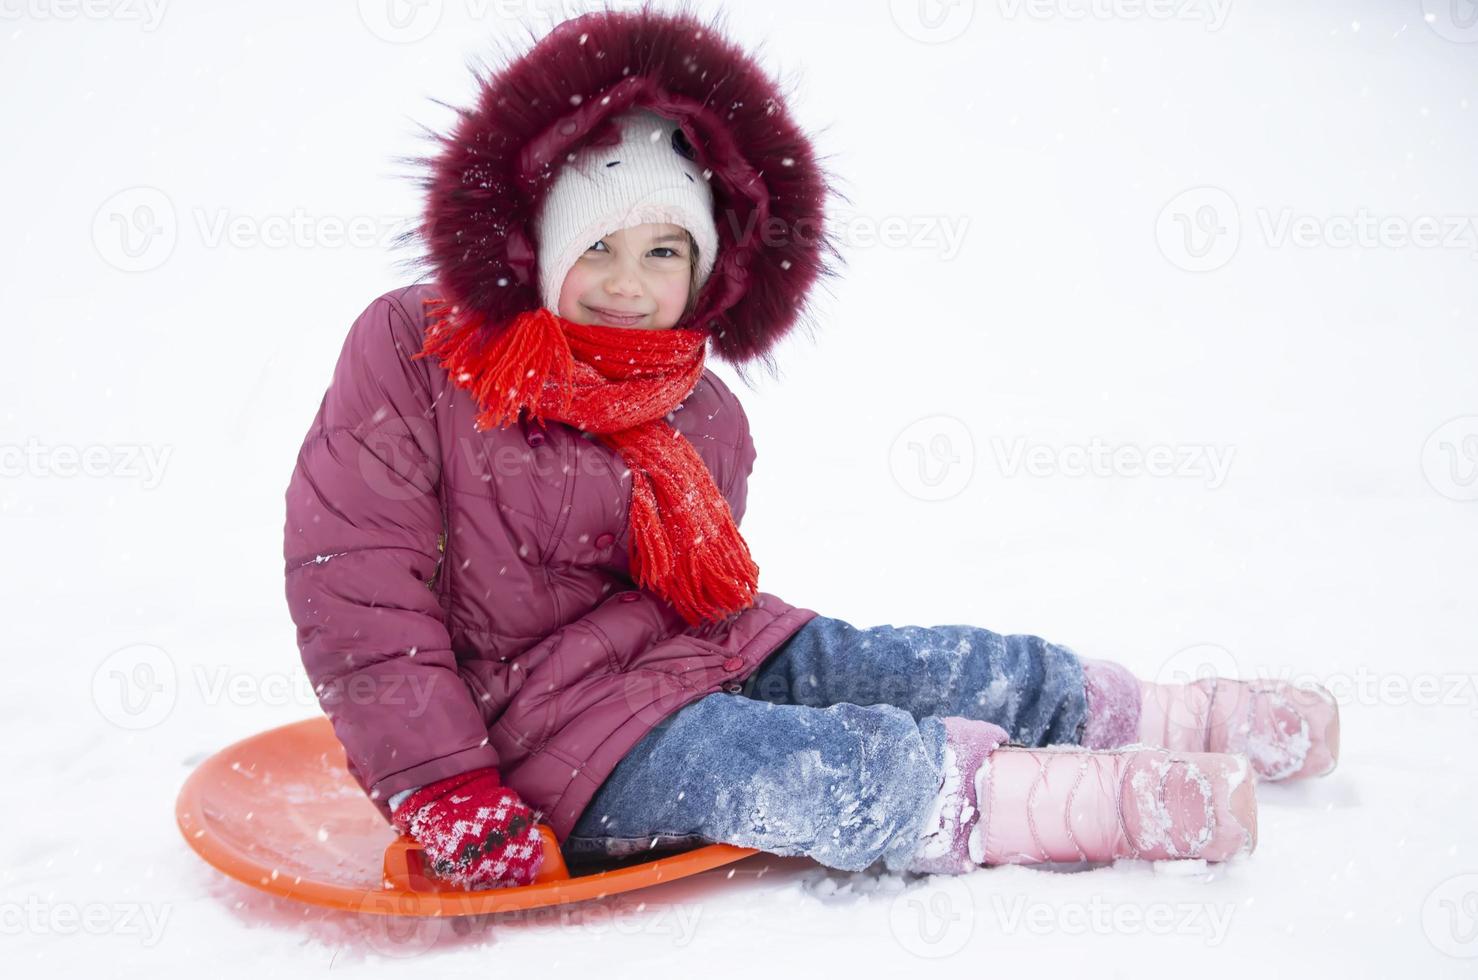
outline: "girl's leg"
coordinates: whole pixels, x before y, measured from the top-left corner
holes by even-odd
[[[1081,660],[1070,648],[1033,635],[996,633],[986,628],[966,625],[856,627],[840,619],[818,616],[801,628],[746,681],[741,693],[771,703],[824,707],[844,703],[897,706],[916,718],[954,715],[991,722],[1005,729],[1013,742],[1025,745],[1080,744],[1088,714]]]
[[[918,721],[901,709],[888,705],[861,706],[845,702],[824,708],[774,704],[717,692],[678,709],[636,744],[602,785],[562,847],[567,859],[663,852],[718,841],[788,856],[806,856],[833,868],[859,871],[882,859],[889,870],[900,870],[916,847],[931,803],[943,781],[944,724],[934,717]]]
[[[1186,684],[1157,684],[1137,679],[1128,669],[1112,661],[1082,658],[1069,648],[1030,634],[1000,634],[971,625],[855,627],[839,619],[818,616],[799,630],[746,681],[742,693],[772,703],[824,706],[847,702],[863,705],[892,704],[919,718],[954,715],[991,722],[1005,729],[1014,743],[1027,746],[1066,744],[1101,750],[1135,744],[1194,752],[1247,754],[1259,778],[1272,781],[1324,775],[1336,768],[1339,743],[1338,705],[1326,689],[1282,683],[1210,678]]]
[[[1036,749],[1006,745],[1006,731],[987,722],[955,716],[917,720],[896,706],[843,703],[819,709],[713,694],[683,707],[646,735],[611,773],[562,845],[567,859],[645,854],[721,841],[781,855],[804,856],[841,870],[861,871],[880,861],[888,872],[962,873],[982,864],[1197,856],[1220,861],[1249,849],[1255,841],[1255,803],[1249,782],[1238,791],[1238,773],[1246,773],[1245,761],[1227,755],[1177,755],[1161,750],[1093,752],[1078,748]]]

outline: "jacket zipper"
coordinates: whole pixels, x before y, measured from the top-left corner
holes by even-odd
[[[445,529],[438,534],[438,555],[436,567],[431,578],[426,583],[427,587],[434,592],[438,591],[437,587],[440,581],[445,549],[446,537]]]

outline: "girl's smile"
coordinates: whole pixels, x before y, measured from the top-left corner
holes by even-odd
[[[607,308],[585,305],[596,321],[605,325],[625,327],[631,327],[641,324],[650,314],[644,313],[625,314]]]

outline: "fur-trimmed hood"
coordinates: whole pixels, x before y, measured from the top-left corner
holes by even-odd
[[[740,369],[753,360],[775,369],[769,352],[806,313],[805,298],[817,279],[835,276],[841,259],[823,216],[827,195],[836,193],[808,138],[791,119],[779,89],[753,58],[722,35],[722,15],[707,24],[688,11],[664,12],[648,7],[591,12],[562,23],[525,53],[479,76],[480,91],[475,108],[461,109],[452,133],[436,136],[440,152],[421,159],[426,200],[421,227],[408,237],[420,240],[426,255],[419,260],[458,311],[455,329],[477,331],[485,343],[518,314],[540,307],[533,219],[560,166],[584,145],[605,145],[619,136],[611,118],[637,105],[677,121],[711,182],[720,243],[715,266],[690,315],[677,325],[707,330],[717,356]]]

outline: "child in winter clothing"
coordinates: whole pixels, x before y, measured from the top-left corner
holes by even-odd
[[[702,364],[707,342],[736,365],[763,358],[792,322],[831,245],[820,229],[825,181],[773,87],[746,57],[688,14],[591,13],[561,27],[492,81],[436,165],[425,227],[439,283],[386,296],[357,320],[288,491],[288,591],[307,667],[361,784],[399,830],[420,840],[437,875],[472,888],[528,883],[544,857],[536,823],[548,819],[570,861],[722,841],[853,869],[954,873],[997,863],[1234,857],[1256,845],[1254,778],[1293,779],[1328,773],[1337,759],[1338,710],[1326,691],[1222,679],[1162,686],[1040,638],[963,625],[858,628],[759,592],[757,567],[738,528],[754,453],[740,405]],[[412,718],[390,698],[392,680],[436,685],[424,718]],[[389,420],[406,450],[378,451],[369,438]],[[443,555],[427,580],[428,538]],[[559,465],[536,468],[541,451]]]

